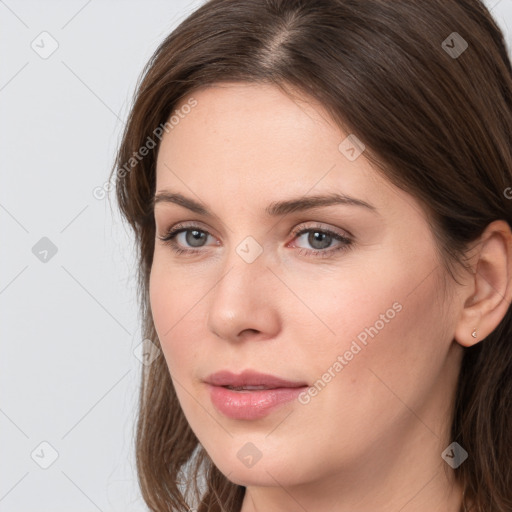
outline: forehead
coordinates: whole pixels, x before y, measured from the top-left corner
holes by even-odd
[[[217,212],[224,208],[226,215],[243,210],[252,211],[264,210],[269,204],[291,197],[331,193],[345,194],[372,204],[380,211],[388,209],[390,215],[403,216],[406,210],[415,210],[409,213],[423,214],[413,197],[392,185],[367,159],[364,151],[355,158],[347,158],[346,149],[351,143],[351,135],[342,131],[314,99],[296,94],[290,96],[277,87],[265,84],[221,83],[191,91],[173,110],[177,123],[162,137],[157,160],[157,190],[168,189],[199,200]],[[195,106],[184,109],[187,104]]]
[[[332,181],[343,177],[346,184],[351,175],[374,177],[375,173],[363,155],[353,162],[347,159],[340,150],[340,145],[347,137],[315,100],[297,96],[291,97],[275,86],[259,84],[223,83],[195,90],[175,106],[173,119],[178,122],[163,136],[159,151],[157,165],[157,176],[160,181],[171,179],[168,167],[176,171],[183,171],[192,182],[199,176],[228,184],[255,179],[281,185],[300,182],[311,186],[320,181]],[[195,104],[192,108],[184,108],[192,99]]]

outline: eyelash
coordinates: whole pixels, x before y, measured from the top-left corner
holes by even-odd
[[[310,232],[319,232],[328,235],[344,244],[331,249],[320,250],[299,248],[299,255],[304,255],[324,258],[325,257],[330,257],[335,253],[339,251],[345,251],[351,248],[352,240],[333,231],[317,226],[302,229],[298,228],[292,232],[295,238]],[[199,228],[199,226],[178,224],[167,232],[165,236],[157,236],[165,245],[169,245],[176,254],[185,254],[192,255],[202,252],[202,249],[183,249],[179,247],[174,239],[180,232],[197,231],[211,235],[208,231]]]

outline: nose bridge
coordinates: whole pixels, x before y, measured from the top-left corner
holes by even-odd
[[[267,267],[268,261],[262,245],[253,236],[247,236],[239,242],[230,247],[229,253],[225,257],[222,274],[213,289],[209,304],[208,322],[210,330],[222,337],[233,339],[242,331],[248,329],[259,331],[265,331],[271,329],[269,322],[275,321],[276,311],[272,311],[272,301],[268,299],[273,295],[270,291],[272,285],[271,280],[275,278]]]
[[[251,285],[258,286],[260,290],[263,287],[262,280],[263,275],[270,272],[267,267],[267,259],[262,245],[253,236],[247,236],[239,242],[231,246],[228,253],[225,257],[223,277],[219,279],[218,283],[215,287],[215,294],[218,300],[222,296],[226,299],[231,298],[248,300],[252,298],[257,289],[251,289]]]

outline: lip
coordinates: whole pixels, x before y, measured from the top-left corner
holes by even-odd
[[[218,411],[230,418],[242,420],[252,420],[264,417],[277,407],[293,400],[308,386],[305,382],[291,381],[269,374],[265,374],[250,370],[246,370],[238,375],[226,370],[209,375],[204,381],[208,386],[212,403]],[[263,386],[267,389],[249,390],[231,390],[225,386],[239,387],[246,386]]]

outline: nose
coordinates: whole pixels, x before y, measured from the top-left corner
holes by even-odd
[[[266,339],[275,337],[279,331],[280,326],[279,297],[278,288],[282,285],[269,268],[264,253],[250,263],[246,261],[233,249],[231,254],[227,258],[222,273],[210,295],[208,315],[208,329],[217,336],[229,342],[239,342],[248,338]]]

